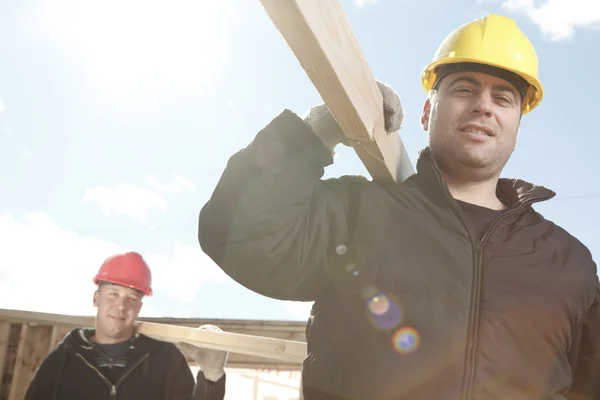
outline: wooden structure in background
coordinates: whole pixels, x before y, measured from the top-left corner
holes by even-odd
[[[3,313],[9,315],[8,310],[0,310],[0,400],[22,400],[29,383],[35,372],[43,360],[60,342],[71,329],[79,326],[76,321],[94,321],[89,317],[63,316],[52,323],[40,323],[54,314],[24,312],[23,316],[33,316],[28,320],[17,321],[14,317],[2,317]],[[305,342],[305,322],[211,319],[152,318],[140,318],[139,321],[173,326],[195,328],[204,324],[213,324],[227,332],[266,338],[280,339],[282,342],[289,341]],[[301,370],[301,363],[232,352],[229,356],[227,368],[238,368],[276,370]],[[192,360],[188,360],[192,365],[196,365]],[[87,322],[81,326],[90,326]]]

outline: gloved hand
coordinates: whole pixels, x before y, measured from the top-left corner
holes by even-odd
[[[185,342],[178,342],[177,347],[189,357],[196,362],[204,374],[205,378],[213,382],[217,381],[225,374],[224,367],[226,363],[228,355],[228,352],[213,349],[201,348]],[[222,332],[222,330],[216,326],[207,324],[199,327],[198,329]]]
[[[336,145],[340,143],[350,147],[350,142],[341,129],[324,103],[311,108],[306,116],[302,119],[309,124],[315,133],[328,148],[332,153]],[[399,96],[394,92],[392,88],[379,81],[375,81],[383,97],[383,103],[385,127],[386,132],[391,133],[397,131],[403,122],[404,114]]]

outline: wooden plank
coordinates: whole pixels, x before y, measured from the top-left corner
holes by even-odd
[[[54,326],[55,325],[61,326],[82,327],[95,327],[95,318],[88,316],[78,316],[28,311],[9,309],[0,309],[0,320],[14,323],[23,324],[31,323]]]
[[[28,330],[28,324],[22,324],[21,327],[18,345],[13,366],[10,388],[8,394],[7,400],[15,400],[18,393],[22,391],[18,389],[21,373],[21,366],[23,362],[25,342],[25,340]],[[22,394],[21,398],[24,398],[24,396],[26,389]]]
[[[305,330],[306,326],[305,322],[297,321],[272,321],[250,320],[210,319],[184,318],[168,318],[146,317],[141,319],[147,322],[165,323],[165,324],[195,327],[206,324],[210,324],[218,326],[225,331],[233,333],[239,333],[257,336],[264,336],[279,339],[306,342]],[[253,369],[286,370],[291,370],[296,371],[301,370],[302,364],[295,361],[276,360],[260,356],[249,355],[236,353],[230,353],[228,358],[227,365],[230,368]],[[192,360],[188,360],[191,364],[196,365]]]
[[[135,326],[138,332],[157,339],[174,343],[182,341],[201,347],[228,351],[229,352],[243,354],[301,364],[307,353],[306,346],[304,342],[235,333],[203,331],[193,327],[180,326],[165,324],[138,321]],[[15,310],[0,309],[0,321],[23,323],[35,323],[45,325],[64,325],[76,327],[94,327],[94,317],[85,317]]]
[[[307,352],[305,343],[265,337],[224,332],[205,331],[194,328],[180,326],[143,322],[138,325],[138,332],[162,340],[174,342],[181,341],[189,343],[200,347],[204,347],[238,353],[289,361],[294,361],[301,363],[306,356]]]
[[[23,324],[21,331],[19,343],[15,361],[11,385],[8,400],[20,400],[24,398],[26,392],[30,382],[39,366],[48,354],[50,347],[50,342],[52,330],[52,326],[46,326]]]
[[[347,19],[339,0],[261,0],[263,7],[297,58],[347,137],[354,140],[353,147],[374,180],[385,182],[401,182],[415,172],[398,132],[389,135],[385,132],[383,114],[383,99],[370,69]]]
[[[2,383],[5,370],[5,366],[7,363],[7,359],[9,344],[11,323],[0,321],[0,394],[2,390]]]
[[[274,334],[280,334],[282,338],[292,338],[287,336],[291,336],[296,337],[301,334],[304,338],[306,327],[306,321],[300,321],[260,320],[250,319],[252,320],[232,319],[206,318],[185,318],[163,317],[140,317],[139,320],[148,322],[163,323],[173,325],[189,326],[196,327],[205,324],[211,324],[216,325],[227,331],[243,333],[256,332]]]
[[[20,340],[22,327],[21,323],[11,324],[9,336],[7,353],[6,355],[4,373],[2,379],[2,384],[0,390],[0,400],[7,400],[10,392],[13,378],[14,367]]]
[[[59,337],[61,329],[60,327],[55,325],[56,326],[52,326],[51,334],[50,339],[50,351],[56,348],[62,338],[63,337]]]

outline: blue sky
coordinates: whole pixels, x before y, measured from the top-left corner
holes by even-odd
[[[310,304],[282,302],[256,295],[231,281],[200,251],[196,237],[197,214],[214,187],[229,156],[250,142],[258,131],[285,107],[301,113],[322,100],[258,1],[234,0],[208,1],[72,0],[0,0],[0,307],[62,313],[93,314],[91,280],[103,259],[114,252],[132,248],[144,253],[153,268],[155,296],[146,300],[142,315],[161,316],[305,320]],[[518,148],[503,176],[523,178],[557,191],[557,198],[535,208],[573,234],[589,247],[597,261],[600,256],[600,190],[598,182],[600,140],[593,123],[598,107],[599,80],[594,72],[600,60],[596,49],[600,39],[600,4],[595,0],[459,0],[452,2],[441,0],[341,0],[375,77],[390,84],[400,94],[406,113],[402,136],[413,162],[428,139],[418,123],[424,96],[418,75],[444,37],[458,25],[492,12],[513,16],[537,48],[545,97],[540,107],[524,117]],[[326,177],[367,172],[351,149],[339,148],[337,162],[326,171]]]

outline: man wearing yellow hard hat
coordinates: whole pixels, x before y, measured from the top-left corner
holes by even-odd
[[[315,302],[307,326],[308,353],[303,366],[303,396],[305,400],[485,400],[598,399],[599,288],[596,266],[587,248],[567,231],[546,219],[534,209],[536,203],[548,201],[555,195],[551,190],[519,179],[499,178],[505,165],[515,149],[522,116],[538,107],[543,97],[536,51],[514,20],[498,15],[489,15],[458,27],[443,40],[431,63],[424,68],[421,78],[426,94],[421,121],[430,143],[419,155],[416,174],[399,184],[383,184],[355,175],[323,180],[324,168],[333,163],[333,150],[345,137],[324,105],[313,107],[303,118],[286,109],[262,129],[248,146],[231,157],[213,193],[200,212],[198,236],[201,247],[232,278],[249,289],[272,298]],[[397,132],[404,116],[399,97],[385,84],[378,82],[383,97],[387,131]]]

